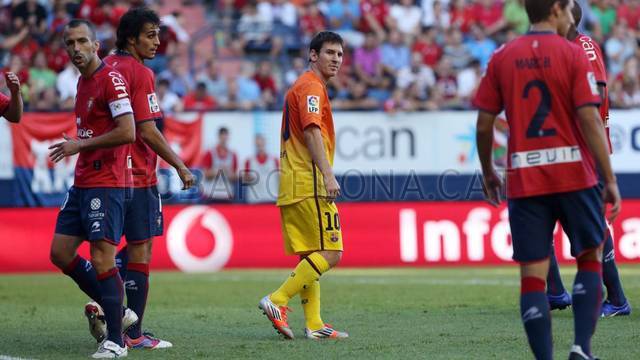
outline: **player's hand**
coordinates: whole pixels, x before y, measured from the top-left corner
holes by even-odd
[[[20,81],[18,77],[15,73],[11,72],[6,72],[5,75],[4,73],[5,77],[6,84],[12,95],[12,96],[17,95],[20,93]]]
[[[602,197],[604,202],[605,208],[605,212],[607,204],[612,204],[608,212],[607,219],[611,224],[616,219],[619,214],[621,210],[621,198],[618,187],[617,183],[615,182],[605,183],[604,188],[602,192]]]
[[[66,134],[62,134],[65,141],[54,144],[49,147],[50,150],[52,150],[49,155],[51,161],[56,163],[60,161],[66,157],[76,154],[80,151],[80,141],[76,139],[70,139]]]
[[[340,194],[340,187],[336,178],[332,173],[330,176],[325,176],[324,179],[324,183],[327,195],[327,198],[329,202],[333,202]]]
[[[183,184],[182,190],[185,190],[191,188],[195,183],[195,177],[187,167],[182,167],[177,169],[178,174]]]
[[[502,202],[501,193],[503,185],[500,177],[494,169],[491,170],[483,174],[483,189],[485,196],[486,200],[492,205],[496,207]]]

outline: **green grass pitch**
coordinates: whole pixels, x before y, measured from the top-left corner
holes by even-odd
[[[352,337],[341,341],[311,341],[302,339],[302,310],[296,297],[289,305],[294,309],[289,322],[299,338],[287,342],[277,335],[257,306],[259,298],[278,286],[289,270],[234,270],[211,274],[153,273],[144,327],[174,344],[173,349],[153,351],[129,351],[131,359],[454,359],[531,359],[518,312],[519,285],[516,267],[493,268],[409,269],[338,269],[327,274],[322,281],[323,319],[337,328],[347,330]],[[69,278],[59,274],[37,275],[0,275],[0,358],[13,357],[43,359],[86,359],[97,349],[95,342],[88,332],[82,309],[86,299]],[[600,320],[593,345],[594,353],[604,359],[640,359],[640,328],[638,324],[640,309],[640,265],[627,265],[620,268],[627,295],[636,308],[632,316]],[[572,310],[553,312],[553,327],[556,359],[566,358],[573,338]],[[571,284],[574,269],[566,267],[562,270],[566,284]]]

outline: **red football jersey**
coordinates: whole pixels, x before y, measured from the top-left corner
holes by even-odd
[[[10,98],[1,93],[0,94],[0,116],[4,115],[4,114],[8,109],[10,101]]]
[[[89,138],[107,133],[116,127],[115,118],[132,112],[127,84],[122,75],[114,69],[104,63],[88,78],[80,77],[78,81],[78,89],[76,99],[75,110],[78,138]],[[81,188],[108,187],[125,187],[131,182],[127,178],[129,173],[128,168],[129,144],[115,147],[80,152],[76,165],[74,186]]]
[[[139,62],[131,55],[125,52],[117,52],[104,58],[104,62],[112,66],[122,74],[129,85],[131,102],[132,107],[136,124],[147,121],[154,121],[163,117],[162,115],[157,97],[155,91],[155,80],[153,71]],[[138,131],[136,131],[136,141],[131,147],[133,182],[133,187],[139,188],[153,186],[157,184],[156,170],[157,164],[157,155],[143,140]]]
[[[584,49],[595,73],[596,82],[600,85],[604,85],[604,92],[599,109],[602,120],[603,120],[607,136],[607,140],[610,153],[612,152],[612,148],[609,131],[609,95],[607,83],[607,76],[606,67],[604,61],[604,57],[600,46],[587,35],[580,35],[573,41]]]
[[[505,110],[509,127],[507,185],[507,196],[511,198],[525,197],[584,189],[595,185],[597,181],[594,160],[588,149],[579,127],[577,109],[583,106],[600,104],[600,100],[594,73],[589,61],[581,48],[554,33],[548,32],[531,32],[499,48],[492,57],[474,100],[474,105],[484,111],[495,114]]]

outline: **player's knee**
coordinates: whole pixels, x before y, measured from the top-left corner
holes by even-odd
[[[322,253],[323,257],[327,260],[327,262],[331,268],[337,266],[341,259],[342,255],[342,251],[323,251]]]
[[[601,247],[598,247],[598,248],[586,251],[579,255],[576,259],[578,263],[589,261],[594,261],[601,262],[602,260],[602,251]]]
[[[127,249],[129,261],[131,263],[149,263],[151,259],[151,240],[146,242],[138,244],[129,244]]]

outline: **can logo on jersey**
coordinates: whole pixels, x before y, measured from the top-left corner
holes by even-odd
[[[320,112],[320,101],[319,96],[309,95],[307,98],[308,112],[311,113],[319,114]]]
[[[587,75],[587,79],[591,90],[593,95],[599,95],[596,78],[594,72],[588,72]]]
[[[150,112],[153,113],[160,112],[160,107],[158,102],[157,97],[155,93],[152,93],[147,95]]]
[[[100,209],[101,205],[101,200],[98,198],[93,198],[90,203],[90,209],[94,211]]]

